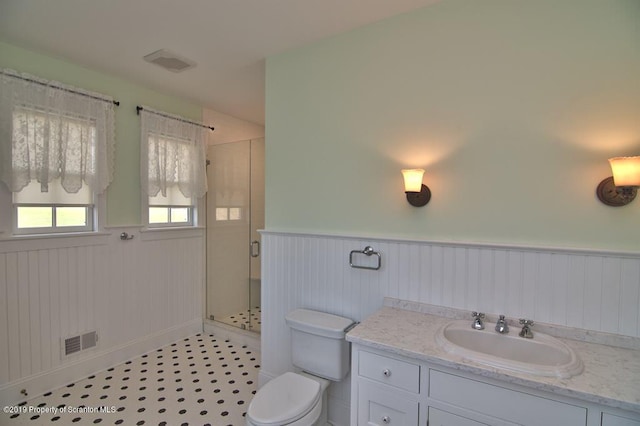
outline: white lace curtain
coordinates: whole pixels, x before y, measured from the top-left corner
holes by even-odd
[[[141,119],[141,175],[142,189],[150,198],[161,194],[166,197],[168,188],[176,186],[185,198],[198,198],[204,196],[207,190],[205,141],[205,133],[210,130],[199,125],[186,122],[180,117],[157,111],[145,107],[140,111]]]
[[[19,192],[34,180],[38,182],[42,192],[48,192],[48,184],[57,179],[67,193],[77,193],[86,183],[94,194],[101,194],[113,180],[114,162],[114,104],[110,97],[5,69],[0,71],[0,178],[12,192]]]

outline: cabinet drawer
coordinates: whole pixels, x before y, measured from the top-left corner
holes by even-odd
[[[359,383],[358,402],[358,426],[418,426],[419,412],[419,401],[409,398],[398,391],[385,389],[380,386],[374,385],[370,383]]]
[[[359,375],[381,383],[409,391],[415,393],[419,393],[420,366],[415,364],[379,355],[364,351],[359,351]]]
[[[482,423],[459,416],[436,409],[432,407],[429,407],[429,416],[428,425],[431,426],[488,426],[484,423]]]
[[[607,413],[602,413],[602,421],[601,426],[640,426],[640,414],[634,419],[623,417],[618,416]]]
[[[429,394],[430,398],[496,418],[527,426],[545,426],[552,425],[575,426],[586,426],[587,409],[520,392],[445,373],[435,370],[430,370],[430,379]]]

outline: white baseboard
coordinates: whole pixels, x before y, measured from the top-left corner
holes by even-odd
[[[71,362],[51,370],[8,383],[0,387],[0,406],[10,406],[22,401],[34,398],[43,394],[101,371],[183,338],[202,332],[203,324],[202,319],[197,319],[127,343],[119,346],[110,348],[103,351],[95,352],[90,357]],[[20,392],[24,389],[28,392],[26,396]]]
[[[349,425],[350,421],[350,406],[346,404],[344,400],[333,397],[329,394],[328,401],[328,419],[330,424],[334,426],[345,426]]]

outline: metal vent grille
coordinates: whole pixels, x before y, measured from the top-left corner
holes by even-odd
[[[64,339],[64,356],[67,356],[96,346],[98,338],[97,331],[92,331],[84,334],[69,337]]]
[[[97,342],[97,333],[94,331],[82,335],[82,349],[84,350],[93,347],[95,347]]]
[[[65,356],[81,351],[81,340],[80,336],[76,336],[69,338],[65,339],[64,344],[64,351]]]
[[[196,63],[186,58],[180,56],[164,49],[162,49],[145,56],[144,55],[144,60],[157,65],[165,69],[177,73],[193,67],[197,64]]]

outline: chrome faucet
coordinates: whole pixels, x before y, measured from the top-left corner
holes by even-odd
[[[532,331],[531,328],[534,324],[533,320],[521,319],[519,321],[523,326],[521,331],[519,334],[520,337],[527,338],[531,339],[534,336]]]
[[[483,313],[475,312],[475,311],[471,313],[474,319],[474,320],[472,324],[472,328],[476,330],[482,330],[485,328],[483,320],[485,318],[485,314]]]
[[[495,328],[496,332],[500,333],[501,334],[507,334],[509,331],[509,327],[505,319],[505,315],[499,315],[499,319],[496,324]]]

